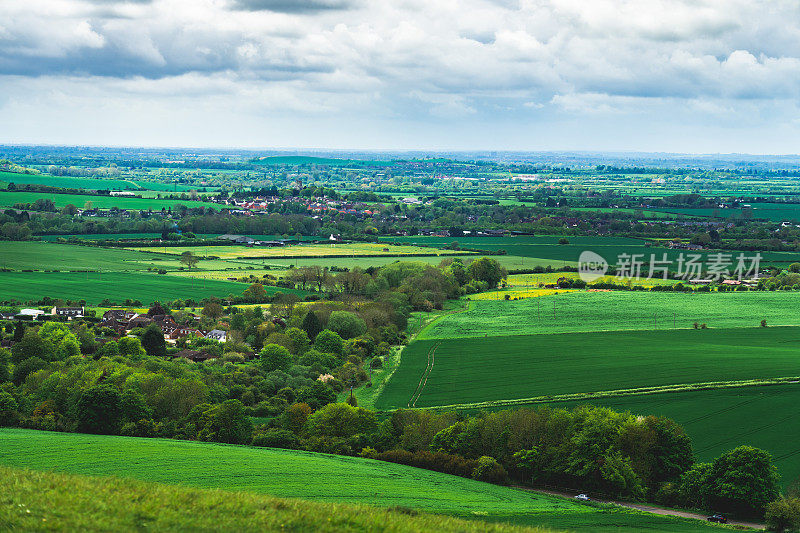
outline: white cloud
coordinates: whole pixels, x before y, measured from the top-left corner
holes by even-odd
[[[400,122],[473,121],[507,128],[510,120],[536,120],[538,124],[574,123],[583,114],[647,121],[724,120],[745,108],[751,110],[755,121],[796,116],[791,100],[800,97],[800,4],[788,1],[704,0],[469,0],[366,2],[359,0],[125,0],[3,0],[0,4],[0,82],[16,87],[19,79],[36,79],[35,90],[4,95],[19,107],[27,101],[53,110],[67,100],[43,98],[52,92],[74,103],[94,99],[111,107],[188,99],[199,110],[198,98],[220,109],[244,110],[257,116],[294,113],[328,119],[369,115],[387,127]],[[680,114],[690,108],[695,116]]]

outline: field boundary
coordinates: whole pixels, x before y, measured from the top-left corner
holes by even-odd
[[[637,396],[666,393],[688,392],[715,389],[739,388],[753,386],[768,386],[794,384],[800,383],[800,376],[715,382],[704,382],[626,389],[544,396],[525,398],[500,400],[432,406],[425,406],[426,409],[442,410],[449,409],[475,409],[512,406],[533,405],[538,404],[599,399],[627,396]]]

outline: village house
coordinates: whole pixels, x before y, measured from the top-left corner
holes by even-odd
[[[51,311],[51,315],[59,317],[63,317],[71,320],[74,318],[83,318],[85,309],[82,307],[53,307]]]
[[[215,329],[208,332],[205,336],[205,338],[216,340],[219,342],[226,342],[227,336],[227,332],[221,330]]]

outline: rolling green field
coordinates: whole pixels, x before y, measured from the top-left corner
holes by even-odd
[[[117,532],[146,530],[162,532],[207,531],[224,532],[261,531],[355,532],[385,530],[401,533],[416,533],[420,531],[472,532],[545,533],[540,529],[526,528],[504,524],[492,524],[427,513],[412,514],[398,510],[385,510],[363,505],[312,502],[294,499],[276,498],[259,494],[208,489],[200,489],[120,478],[72,475],[4,467],[0,467],[0,485],[13,488],[13,493],[6,495],[0,508],[0,529],[12,531],[113,531]]]
[[[766,318],[768,325],[800,325],[800,316],[796,311],[800,302],[800,293],[790,292],[671,293],[627,291],[601,292],[580,291],[513,301],[471,301],[467,311],[442,318],[421,332],[418,339],[447,339],[452,338],[597,331],[691,328],[694,321],[705,323],[711,328],[754,327]]]
[[[545,530],[463,519],[428,513],[414,513],[350,504],[313,502],[296,499],[276,498],[260,494],[209,489],[200,489],[120,478],[72,475],[4,467],[0,467],[0,486],[13,488],[13,493],[6,495],[0,505],[0,529],[12,531],[111,531],[118,532],[146,530],[164,532],[206,531],[239,533],[245,531],[342,532],[387,531],[402,533],[416,533],[420,531],[522,533],[545,533]]]
[[[90,272],[86,273],[72,272],[1,272],[0,277],[0,300],[13,300],[22,301],[37,300],[47,297],[58,299],[80,300],[85,299],[89,305],[95,305],[107,298],[113,302],[121,302],[126,299],[139,300],[146,304],[156,301],[161,301],[190,298],[196,300],[214,296],[222,298],[232,295],[240,296],[248,286],[247,284],[218,280],[203,280],[173,276],[164,276],[153,273],[119,272]],[[302,291],[264,287],[269,294],[279,291],[306,294]]]
[[[418,341],[411,343],[402,353],[400,366],[376,402],[377,408],[422,407],[638,388],[669,385],[800,376],[800,328],[792,327],[694,330],[595,332],[578,335],[568,334],[533,335]]]
[[[365,459],[297,451],[222,445],[187,441],[57,433],[5,428],[0,430],[0,465],[95,476],[113,476],[194,487],[242,491],[323,502],[361,503],[377,507],[401,506],[441,513],[492,518],[529,525],[541,524],[559,528],[572,527],[604,532],[611,531],[713,531],[712,527],[697,521],[681,520],[630,512],[615,512],[581,504],[567,499],[527,492],[420,469]]]
[[[685,255],[689,253],[700,254],[704,259],[710,253],[717,253],[711,250],[687,252],[682,250],[659,247],[647,247],[644,240],[624,237],[568,236],[569,244],[558,244],[559,236],[538,236],[523,235],[500,237],[438,237],[416,236],[390,238],[384,239],[388,242],[408,243],[432,246],[445,246],[457,241],[461,248],[494,251],[505,250],[508,257],[535,258],[546,261],[538,263],[556,265],[576,263],[581,253],[587,249],[602,256],[611,265],[617,264],[620,254],[644,254],[645,265],[642,275],[646,276],[651,254],[655,254],[656,260],[661,260],[665,253],[668,260],[675,262],[681,253]],[[761,252],[764,262],[791,262],[800,260],[800,254],[787,252]],[[536,266],[536,264],[523,265],[521,261],[505,260],[507,268],[519,268]],[[752,256],[753,252],[745,252],[746,257]],[[502,263],[504,256],[495,256]],[[735,256],[739,252],[725,251]],[[673,270],[677,270],[677,265],[672,265]]]
[[[0,171],[0,183],[4,184],[13,183],[17,185],[41,185],[65,188],[95,190],[123,190],[138,191],[145,190],[171,192],[185,192],[198,188],[183,184],[153,181],[104,178],[95,178],[26,174]]]
[[[694,450],[699,460],[708,461],[737,446],[747,444],[761,448],[770,452],[782,476],[781,483],[785,488],[800,478],[800,444],[793,436],[800,433],[800,384],[762,386],[631,396],[592,400],[588,402],[562,402],[549,404],[553,407],[570,407],[584,403],[608,407],[618,411],[629,411],[635,414],[665,416],[673,419],[683,426],[692,440]]]
[[[11,207],[17,203],[32,203],[39,199],[49,199],[53,201],[57,208],[61,208],[68,204],[72,204],[82,209],[87,201],[91,201],[94,208],[100,208],[105,209],[113,207],[124,209],[150,209],[159,210],[163,208],[173,208],[179,204],[188,207],[199,207],[219,209],[219,204],[188,200],[179,200],[148,198],[130,198],[101,195],[81,195],[31,192],[12,192],[0,191],[0,207]]]
[[[87,270],[122,271],[145,270],[153,264],[162,264],[153,262],[154,255],[121,249],[99,248],[65,244],[34,242],[0,241],[0,267],[15,270],[33,269],[44,270]]]
[[[42,185],[65,188],[99,190],[139,190],[143,188],[128,180],[108,179],[98,179],[78,177],[73,177],[0,172],[0,182],[5,184],[12,183],[16,185]]]
[[[259,265],[245,261],[229,262],[221,260],[206,260],[200,262],[197,269],[180,271],[178,257],[113,248],[104,248],[41,242],[20,242],[2,241],[0,245],[0,268],[13,270],[9,272],[0,272],[0,301],[15,300],[24,302],[49,297],[56,299],[85,300],[90,304],[96,304],[106,298],[116,302],[132,299],[148,303],[156,300],[191,299],[197,300],[208,297],[226,297],[230,295],[241,295],[248,285],[226,280],[230,277],[239,277],[261,272],[255,269]],[[268,295],[278,292],[308,295],[306,291],[265,286]],[[170,275],[158,275],[156,269],[167,269]]]

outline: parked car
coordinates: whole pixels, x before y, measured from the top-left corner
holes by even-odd
[[[725,524],[729,521],[727,519],[724,515],[717,513],[713,515],[708,517],[707,516],[707,521],[712,522],[723,524]]]
[[[590,499],[588,496],[588,495],[582,493],[575,496],[574,498],[579,500],[582,501],[589,501]]]

